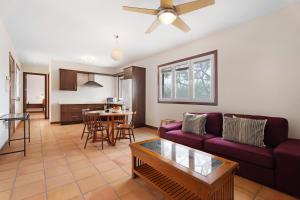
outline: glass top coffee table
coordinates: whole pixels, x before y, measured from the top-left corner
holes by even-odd
[[[134,179],[137,176],[154,186],[165,195],[168,199],[213,199],[223,200],[233,199],[233,195],[234,187],[233,183],[234,179],[234,173],[238,167],[238,163],[219,157],[185,146],[163,139],[157,139],[149,140],[136,143],[130,145],[132,156],[132,175]]]

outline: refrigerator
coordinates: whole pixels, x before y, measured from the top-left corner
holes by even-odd
[[[126,79],[120,78],[119,83],[119,98],[123,100],[123,104],[126,108],[126,110],[132,111],[132,79]],[[128,120],[130,123],[131,119],[131,116],[129,116]]]

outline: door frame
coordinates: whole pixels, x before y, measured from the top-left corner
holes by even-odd
[[[16,107],[15,103],[16,99],[15,95],[16,93],[16,81],[15,77],[16,71],[16,62],[11,52],[9,52],[9,78],[10,76],[9,85],[9,112],[10,114],[14,114],[16,111]],[[14,133],[15,131],[15,121],[10,121],[9,126],[9,134]],[[14,105],[12,109],[12,104]],[[12,75],[12,71],[14,72]],[[14,109],[13,111],[11,110]]]
[[[23,111],[25,114],[26,110],[27,94],[26,90],[27,86],[27,78],[26,80],[27,75],[33,75],[44,76],[44,86],[45,102],[45,106],[44,113],[45,119],[49,119],[49,78],[49,74],[38,73],[30,72],[23,72]]]

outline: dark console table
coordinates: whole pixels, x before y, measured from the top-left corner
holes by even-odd
[[[24,141],[24,146],[22,150],[13,151],[2,153],[0,155],[12,154],[13,153],[24,152],[24,156],[26,156],[26,139],[28,139],[30,143],[30,117],[29,113],[19,113],[15,114],[7,114],[0,117],[0,121],[10,122],[11,121],[23,121],[24,123],[23,132],[24,130],[24,136],[20,138],[17,138],[11,139],[11,132],[9,127],[9,132],[8,145],[9,143],[9,146],[11,141],[22,140]],[[28,137],[26,137],[26,128],[28,128]],[[28,123],[28,127],[26,127],[26,120]]]

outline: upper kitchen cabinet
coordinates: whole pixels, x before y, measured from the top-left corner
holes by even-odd
[[[134,67],[127,67],[129,68],[125,68],[124,71],[124,79],[132,79],[133,77],[133,75]]]
[[[73,70],[61,69],[59,69],[60,77],[60,90],[77,91],[77,72]]]

